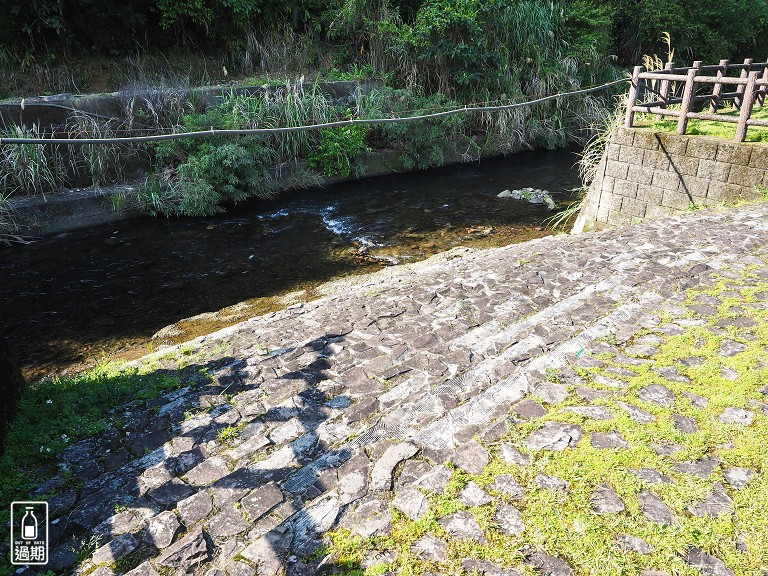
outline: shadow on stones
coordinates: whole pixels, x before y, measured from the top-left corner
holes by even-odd
[[[317,429],[332,417],[336,418],[351,404],[326,372],[330,368],[328,343],[342,341],[345,337],[331,334],[295,348],[284,349],[251,367],[243,359],[225,357],[177,370],[159,369],[153,375],[179,375],[183,388],[152,399],[130,401],[111,411],[107,428],[101,434],[77,442],[58,455],[55,467],[37,471],[42,482],[31,496],[49,501],[51,562],[43,569],[64,572],[92,554],[95,564],[114,564],[125,574],[151,558],[161,570],[165,568],[180,574],[214,566],[223,569],[227,561],[258,565],[258,574],[316,574],[325,570],[315,551],[322,545],[321,534],[334,526],[342,509],[331,491],[335,482],[322,473],[340,466],[352,456],[351,448],[330,448]],[[289,366],[308,353],[316,358],[275,378],[266,378],[263,364]],[[239,429],[236,438],[226,435]]]

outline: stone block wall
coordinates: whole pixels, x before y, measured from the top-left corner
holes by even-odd
[[[707,207],[761,198],[764,193],[756,187],[768,186],[768,144],[737,143],[702,136],[680,135],[639,128],[617,128],[607,146],[574,228],[573,233],[641,222],[700,207]]]

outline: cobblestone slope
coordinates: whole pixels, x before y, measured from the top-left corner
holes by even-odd
[[[523,574],[767,574],[768,509],[748,491],[767,487],[765,457],[749,453],[747,441],[768,437],[768,403],[758,381],[768,375],[758,356],[765,351],[768,266],[768,205],[754,205],[728,211],[697,212],[641,225],[581,236],[555,236],[489,251],[456,250],[416,266],[393,268],[313,302],[261,317],[194,342],[179,353],[142,360],[163,369],[176,369],[180,360],[206,368],[208,379],[191,369],[185,387],[160,398],[135,401],[115,411],[121,420],[100,435],[72,446],[59,456],[60,473],[38,491],[50,495],[54,541],[52,569],[64,572],[75,568],[72,540],[100,536],[99,545],[79,571],[102,575],[121,572],[132,576],[194,572],[201,575],[305,574],[358,569],[368,573]],[[704,353],[677,358],[686,337],[698,341]],[[732,534],[726,543],[711,535]]]

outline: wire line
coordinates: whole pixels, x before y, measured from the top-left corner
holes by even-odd
[[[461,113],[484,112],[507,110],[545,102],[568,96],[572,96],[594,92],[629,81],[628,77],[595,87],[557,94],[519,103],[491,106],[468,106],[435,113],[405,117],[343,120],[309,125],[289,127],[240,129],[216,129],[212,127],[210,130],[141,136],[112,138],[83,138],[79,139],[61,138],[8,138],[0,137],[0,144],[51,144],[74,145],[131,143],[206,137],[263,134],[276,134],[355,125],[388,124],[417,121],[443,117]]]

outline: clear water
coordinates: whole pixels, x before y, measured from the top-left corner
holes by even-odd
[[[423,172],[373,178],[328,188],[286,193],[274,200],[245,203],[223,216],[203,219],[145,218],[96,227],[43,239],[33,244],[0,249],[0,295],[3,305],[0,335],[10,342],[28,378],[81,369],[103,358],[138,358],[163,342],[180,342],[284,305],[276,296],[304,290],[297,298],[312,298],[312,287],[339,276],[373,271],[388,265],[415,261],[459,245],[486,247],[503,245],[549,234],[541,224],[551,213],[544,206],[495,197],[501,190],[528,187],[548,189],[557,201],[567,201],[579,183],[573,151],[535,151]],[[162,328],[175,324],[161,339],[151,337]],[[187,321],[182,319],[223,310]]]

